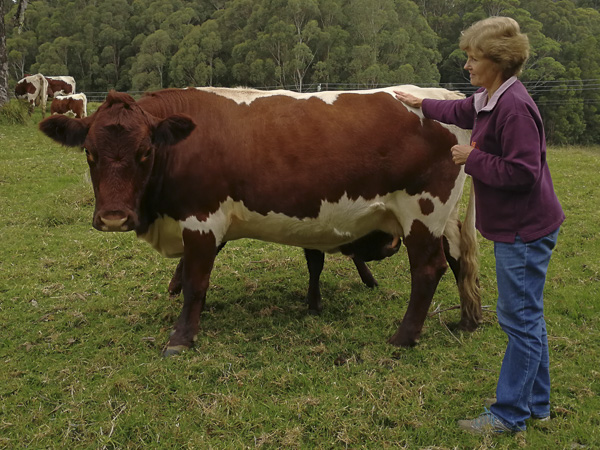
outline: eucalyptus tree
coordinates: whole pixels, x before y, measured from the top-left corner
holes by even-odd
[[[37,40],[35,32],[28,30],[7,40],[6,45],[8,68],[9,75],[16,80],[23,78],[31,65],[35,62],[35,55],[37,54],[38,46]]]
[[[170,62],[170,75],[173,85],[180,87],[212,85],[226,73],[226,67],[219,55],[222,48],[222,42],[217,21],[209,20],[200,25],[194,26],[181,41],[176,52]]]
[[[173,48],[173,43],[166,31],[159,29],[145,38],[141,46],[139,54],[136,55],[130,71],[132,82],[131,88],[136,91],[154,90],[169,86],[167,74],[169,58]]]
[[[348,20],[347,28],[351,37],[351,54],[349,80],[360,85],[371,86],[382,84],[413,83],[435,83],[439,81],[439,72],[436,65],[442,58],[437,50],[437,37],[424,18],[415,3],[409,0],[351,0],[345,9]]]
[[[539,101],[549,133],[550,141],[562,143],[572,142],[593,143],[600,143],[600,64],[600,14],[596,9],[577,7],[575,3],[566,1],[548,3],[540,0],[522,0],[523,6],[543,24],[544,33],[559,44],[559,50],[556,55],[556,59],[563,68],[563,74],[543,84],[539,87]]]

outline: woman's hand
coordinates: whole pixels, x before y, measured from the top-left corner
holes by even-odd
[[[463,145],[454,145],[451,149],[453,162],[457,165],[462,165],[466,163],[468,157],[473,149],[473,146]]]
[[[411,107],[417,108],[421,108],[422,100],[421,98],[415,97],[415,96],[402,91],[393,91],[397,99],[401,101]]]

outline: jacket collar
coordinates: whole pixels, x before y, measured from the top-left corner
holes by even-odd
[[[489,100],[489,102],[487,98],[488,94],[486,89],[483,90],[474,94],[474,106],[477,113],[484,111],[490,111],[494,108],[498,101],[501,95],[513,84],[517,81],[517,77],[513,76],[504,82],[496,91]]]

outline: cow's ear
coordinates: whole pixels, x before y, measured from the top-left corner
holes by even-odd
[[[152,135],[153,143],[158,146],[167,145],[173,145],[187,138],[195,128],[196,126],[193,120],[188,116],[181,114],[175,114],[158,122],[155,126]]]
[[[70,147],[79,147],[83,146],[85,140],[89,129],[89,123],[84,119],[75,119],[62,115],[54,115],[43,120],[39,125],[39,129],[45,134],[57,142]]]

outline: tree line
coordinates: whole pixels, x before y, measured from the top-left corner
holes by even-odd
[[[305,90],[348,88],[358,89],[400,84],[439,85],[469,93],[472,89],[463,68],[466,56],[458,47],[460,32],[475,21],[495,14],[514,17],[531,39],[531,56],[521,77],[537,102],[544,118],[549,141],[556,144],[599,144],[600,138],[600,0],[223,0],[35,0],[28,3],[24,16],[18,21],[20,2],[2,2],[4,9],[8,76],[11,87],[26,74],[40,72],[46,75],[72,75],[77,81],[77,90],[82,92],[143,91],[169,87],[202,86],[243,86]]]

